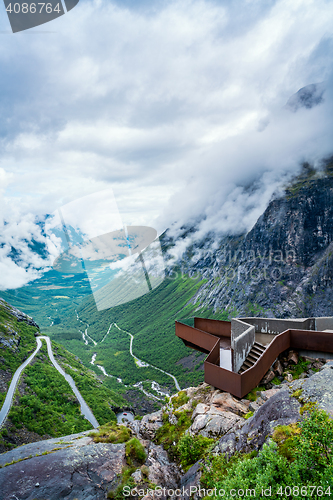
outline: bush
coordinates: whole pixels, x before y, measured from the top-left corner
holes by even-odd
[[[204,468],[201,480],[203,487],[224,490],[223,499],[236,498],[230,494],[230,490],[252,490],[251,498],[262,498],[262,489],[273,488],[268,496],[272,499],[285,498],[283,494],[285,488],[291,486],[296,488],[294,496],[308,499],[313,498],[329,499],[333,490],[333,454],[332,450],[333,436],[333,422],[326,412],[316,409],[312,409],[301,423],[288,426],[281,426],[274,431],[274,438],[277,442],[270,440],[254,458],[248,455],[234,455],[229,462],[227,458],[221,456],[210,458]],[[312,492],[310,487],[317,487]],[[303,493],[297,493],[302,489]]]
[[[179,457],[181,463],[184,468],[188,468],[202,458],[207,450],[212,444],[215,440],[199,435],[194,437],[187,434],[188,435],[183,435],[179,441],[177,448]]]
[[[180,391],[177,395],[171,398],[172,406],[173,404],[174,409],[178,409],[181,405],[182,406],[188,402],[190,398],[187,395],[185,391]]]
[[[141,443],[137,438],[131,438],[126,444],[125,452],[127,460],[127,461],[131,466],[132,464],[132,460],[142,463],[145,462],[147,456],[146,455],[145,449]]]

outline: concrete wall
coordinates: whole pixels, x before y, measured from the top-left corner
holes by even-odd
[[[255,326],[255,331],[258,333],[265,333],[275,335],[281,333],[286,330],[291,329],[311,330],[315,330],[315,318],[286,319],[264,318],[260,318],[250,317],[248,318],[241,318],[242,321]],[[332,326],[333,324],[333,318],[332,320]]]
[[[316,326],[315,329],[316,331],[333,330],[333,317],[317,317],[319,318],[315,318],[315,322]]]
[[[244,322],[238,319],[231,319],[231,336],[232,370],[234,372],[238,372],[246,358],[252,347],[255,341],[255,327]]]

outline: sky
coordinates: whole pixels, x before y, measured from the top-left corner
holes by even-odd
[[[308,161],[319,167],[322,158],[332,154],[333,2],[324,0],[244,0],[240,2],[216,0],[82,0],[69,13],[45,25],[13,34],[3,4],[0,5],[0,239],[0,289],[15,288],[38,276],[37,269],[51,263],[40,258],[29,246],[29,240],[46,241],[35,222],[66,204],[107,189],[112,190],[124,224],[153,226],[159,233],[172,226],[175,235],[183,224],[197,224],[197,238],[209,231],[232,234],[249,230],[275,194],[288,179],[299,172],[301,163]],[[289,98],[304,86],[324,81],[325,91],[322,103],[310,109],[303,108],[293,111],[284,106]]]

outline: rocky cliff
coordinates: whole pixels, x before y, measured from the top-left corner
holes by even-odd
[[[217,250],[211,251],[209,247],[210,239],[200,245],[194,245],[190,250],[189,254],[201,255],[195,262],[189,258],[184,258],[181,264],[187,273],[201,273],[207,280],[192,300],[198,307],[211,308],[216,312],[227,311],[229,315],[260,315],[268,317],[293,317],[328,316],[333,314],[332,306],[333,290],[332,284],[333,270],[332,250],[333,232],[333,179],[330,168],[331,163],[327,163],[326,173],[320,175],[307,166],[304,173],[292,184],[286,188],[284,195],[272,200],[267,208],[250,231],[246,234],[235,237],[225,237],[221,239]]]

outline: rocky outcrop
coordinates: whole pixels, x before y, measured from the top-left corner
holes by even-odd
[[[8,304],[7,302],[0,298],[0,306],[2,306],[5,310],[8,313],[12,316],[14,316],[17,320],[17,321],[21,322],[23,321],[27,323],[28,325],[33,326],[39,329],[39,327],[35,321],[29,316],[16,308]]]
[[[127,466],[125,444],[95,443],[88,432],[29,444],[0,455],[0,481],[1,487],[0,500],[10,500],[16,497],[28,500],[39,499],[58,500],[62,498],[86,500],[99,500],[104,499],[109,491],[117,488],[123,469]],[[147,454],[147,458],[145,462],[146,472],[149,476],[149,481],[164,487],[177,488],[180,478],[179,470],[176,464],[170,463],[166,451],[161,447],[149,441],[143,441]],[[147,481],[142,471],[143,467],[138,467],[136,471],[132,473],[132,478],[139,487]]]

